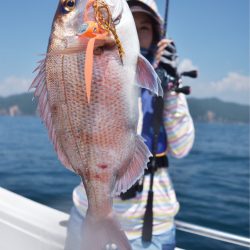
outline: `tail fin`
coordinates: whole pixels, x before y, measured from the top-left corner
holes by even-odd
[[[84,221],[83,228],[83,235],[81,247],[81,250],[104,250],[108,249],[127,250],[132,250],[132,249],[125,234],[121,229],[120,225],[116,220],[113,215],[109,215],[108,217],[102,218],[98,220],[87,214],[87,215]]]

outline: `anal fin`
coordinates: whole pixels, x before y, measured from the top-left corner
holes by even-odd
[[[126,192],[135,182],[141,178],[144,173],[144,171],[147,166],[147,164],[151,155],[151,153],[148,148],[144,142],[142,137],[138,134],[135,139],[135,151],[132,159],[129,165],[123,175],[119,177],[116,181],[116,183],[112,193],[113,196],[118,195],[122,192]]]

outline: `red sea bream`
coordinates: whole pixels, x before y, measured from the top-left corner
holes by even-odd
[[[35,95],[39,100],[38,106],[40,115],[46,126],[51,140],[60,160],[64,166],[78,174],[82,179],[87,194],[89,206],[85,220],[82,241],[82,250],[97,250],[106,249],[107,244],[116,245],[119,250],[127,250],[131,248],[125,235],[121,230],[112,212],[112,196],[125,191],[141,177],[149,159],[150,153],[140,136],[136,134],[138,118],[138,99],[139,87],[144,87],[159,95],[163,94],[158,79],[150,64],[139,53],[139,44],[136,30],[132,15],[125,0],[60,0],[59,4],[54,18],[46,56],[37,68],[38,74],[31,86],[35,91]]]

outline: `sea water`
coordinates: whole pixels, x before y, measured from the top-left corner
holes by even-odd
[[[188,156],[182,159],[176,159],[170,158],[170,172],[181,208],[176,219],[195,224],[248,237],[249,233],[249,124],[217,124],[195,123],[196,137],[193,149]],[[47,132],[39,118],[35,117],[0,117],[0,186],[31,199],[62,211],[69,212],[72,205],[72,189],[80,183],[80,178],[62,166],[58,160],[51,143],[48,138]],[[228,249],[235,250],[246,249],[237,246],[177,231],[177,246],[191,250]]]

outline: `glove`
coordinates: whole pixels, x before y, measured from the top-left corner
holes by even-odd
[[[169,40],[163,39],[163,40],[159,42],[158,47],[159,45],[158,49],[157,54],[159,62],[159,67],[161,67],[166,70],[167,74],[172,77],[174,78],[177,77],[177,62],[178,58],[177,54],[176,47],[173,41],[168,42],[170,41]],[[166,42],[167,40],[167,44]]]

